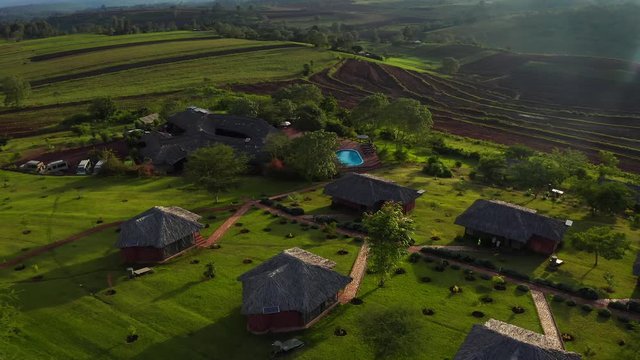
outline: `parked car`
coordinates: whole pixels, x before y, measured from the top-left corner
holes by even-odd
[[[98,160],[93,168],[93,172],[91,172],[95,175],[100,173],[104,165],[105,161],[103,160]]]
[[[87,159],[80,161],[77,167],[76,172],[77,175],[86,175],[90,173],[91,171],[91,161],[90,159]]]
[[[68,170],[70,168],[69,167],[66,161],[62,160],[58,160],[50,163],[46,165],[46,170],[44,170],[48,173],[56,173]]]
[[[272,342],[272,356],[282,355],[283,354],[296,349],[300,348],[305,345],[303,342],[295,338],[293,338],[283,342],[279,341]]]
[[[41,161],[35,160],[31,160],[19,166],[20,171],[22,171],[32,173],[44,173],[46,168],[45,164]]]

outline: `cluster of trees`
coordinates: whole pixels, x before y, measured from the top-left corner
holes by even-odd
[[[4,23],[0,23],[0,37],[9,40],[20,40],[49,37],[58,35],[61,33],[58,28],[52,25],[45,20],[33,20],[31,21],[20,21]]]
[[[9,76],[4,78],[2,82],[2,92],[4,96],[4,106],[14,106],[18,107],[23,105],[24,101],[30,96],[31,92],[31,87],[29,82],[18,76]]]
[[[603,213],[612,214],[619,213],[635,205],[635,201],[632,191],[623,183],[607,179],[607,176],[619,173],[618,162],[614,154],[604,151],[599,152],[600,163],[596,168],[595,174],[589,173],[590,166],[587,156],[580,151],[568,149],[562,150],[555,149],[549,154],[540,154],[525,146],[515,145],[506,149],[503,153],[485,155],[481,157],[476,168],[476,173],[484,182],[502,185],[512,185],[517,187],[531,190],[534,196],[553,187],[557,188],[564,184],[568,186],[589,205],[594,213]]]

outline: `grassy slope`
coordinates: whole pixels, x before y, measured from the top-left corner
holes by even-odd
[[[335,55],[329,52],[312,49],[283,49],[281,50],[272,50],[202,59],[148,67],[58,83],[35,89],[29,101],[32,104],[46,104],[71,101],[87,100],[100,96],[121,96],[145,94],[183,89],[192,86],[202,85],[205,78],[208,83],[218,85],[288,79],[300,76],[303,64],[313,60],[319,69],[335,62]]]
[[[39,246],[62,239],[92,227],[98,219],[108,222],[125,219],[156,205],[175,205],[191,209],[224,205],[245,198],[259,198],[261,193],[272,194],[285,192],[303,185],[290,182],[275,182],[262,178],[248,177],[243,180],[239,188],[220,197],[220,203],[215,205],[212,197],[203,191],[194,190],[179,177],[170,177],[143,179],[139,178],[57,177],[49,176],[45,177],[19,174],[2,170],[0,174],[0,225],[0,260],[17,254],[21,249]],[[31,230],[29,235],[22,234],[23,230]]]

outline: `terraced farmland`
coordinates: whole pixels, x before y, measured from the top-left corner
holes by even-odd
[[[394,97],[410,97],[429,105],[434,115],[436,129],[460,135],[508,144],[522,143],[547,152],[555,147],[561,148],[570,147],[583,151],[593,158],[599,150],[607,150],[619,155],[623,169],[640,172],[640,127],[637,116],[631,112],[599,110],[540,101],[523,101],[510,89],[480,82],[468,77],[450,78],[426,72],[417,72],[378,63],[353,60],[345,60],[333,69],[317,73],[309,80],[334,96],[347,106],[354,106],[359,99],[375,92],[381,92]],[[250,87],[238,86],[238,90],[270,92],[278,84],[264,84]]]

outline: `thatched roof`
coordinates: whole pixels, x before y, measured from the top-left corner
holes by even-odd
[[[395,184],[394,182],[367,174],[349,173],[331,183],[325,186],[324,193],[330,196],[368,207],[373,207],[383,202],[391,201],[406,204],[411,202],[423,194],[423,190],[417,190]]]
[[[538,214],[534,210],[501,201],[480,199],[475,201],[465,212],[456,218],[455,224],[486,233],[507,238],[524,243],[528,242],[531,237],[535,235],[558,242],[562,241],[564,234],[568,227],[565,222]]]
[[[636,276],[640,276],[640,252],[638,252],[635,262],[633,266],[633,275]]]
[[[264,155],[264,146],[266,142],[267,135],[277,131],[276,129],[264,120],[231,115],[213,114],[203,109],[191,107],[183,111],[172,115],[167,121],[168,126],[175,130],[179,129],[180,133],[174,135],[157,131],[144,134],[140,140],[145,146],[141,148],[141,156],[151,159],[154,165],[173,165],[184,159],[192,152],[202,147],[212,146],[217,143],[221,143],[231,146],[237,151],[242,152],[253,157]]]
[[[546,336],[509,324],[491,318],[483,325],[475,324],[457,353],[453,360],[581,360],[581,355],[570,352],[555,348],[553,343],[548,340]]]
[[[188,235],[196,232],[204,226],[197,221],[202,217],[198,215],[178,207],[166,207],[156,206],[123,223],[120,228],[121,229],[116,247],[120,248],[131,247],[150,247],[163,248]]]
[[[299,248],[293,248],[284,251],[253,269],[240,276],[238,280],[243,282],[243,297],[242,314],[260,314],[273,312],[292,311],[307,313],[317,308],[320,304],[333,297],[348,284],[352,281],[351,277],[345,276],[331,270],[336,264],[333,262]]]

